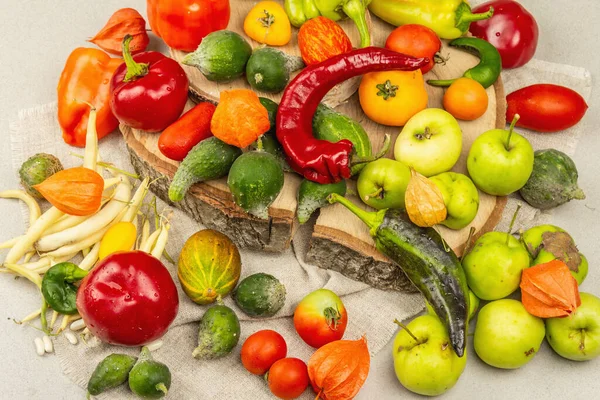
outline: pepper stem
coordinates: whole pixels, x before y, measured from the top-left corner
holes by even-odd
[[[407,326],[396,319],[395,318],[394,323],[398,325],[403,329],[411,336],[413,340],[419,344],[421,344],[421,341],[409,330]]]
[[[123,57],[126,65],[127,71],[124,79],[122,80],[125,82],[129,82],[141,77],[145,76],[148,72],[148,68],[149,64],[145,63],[139,63],[135,62],[131,53],[129,45],[133,38],[134,37],[128,34],[124,37],[122,45]]]
[[[427,83],[432,86],[439,87],[447,87],[451,85],[455,80],[456,79],[451,79],[449,80],[427,80]]]
[[[470,9],[461,13],[456,22],[456,26],[468,25],[473,22],[488,19],[492,17],[494,13],[494,8],[491,6],[487,12],[479,13],[472,13]]]
[[[340,203],[344,206],[359,218],[372,230],[371,234],[374,234],[373,230],[377,228],[382,223],[384,214],[386,210],[381,210],[377,212],[369,212],[360,208],[356,205],[346,198],[335,193],[331,193],[327,198],[330,204],[336,203]]]
[[[360,47],[362,48],[370,46],[371,40],[365,14],[366,14],[365,3],[363,0],[350,0],[343,3],[342,8],[344,12],[356,25],[360,35],[361,41]]]
[[[389,134],[385,134],[384,138],[384,142],[380,151],[376,154],[371,156],[363,157],[354,156],[351,160],[351,166],[367,163],[375,161],[384,156],[388,151],[390,147],[391,143],[391,138]]]
[[[515,114],[513,119],[509,128],[509,131],[505,147],[507,151],[510,151],[510,142],[514,128],[516,124],[520,118],[520,116],[519,114]]]

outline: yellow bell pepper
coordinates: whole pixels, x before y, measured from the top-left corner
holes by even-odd
[[[244,20],[244,31],[246,35],[258,42],[273,46],[282,46],[287,44],[291,38],[291,25],[287,15],[284,9],[279,3],[272,1],[261,1],[252,8]]]
[[[130,222],[119,222],[111,227],[104,235],[100,243],[99,258],[101,260],[114,253],[120,251],[128,251],[132,249],[135,244],[137,236],[137,231],[135,225]]]

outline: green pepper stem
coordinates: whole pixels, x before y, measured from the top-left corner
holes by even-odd
[[[473,22],[488,19],[492,17],[494,13],[494,8],[490,7],[488,11],[483,13],[473,13],[469,10],[468,12],[463,12],[460,16],[456,24],[458,27],[464,24],[467,25]]]
[[[359,218],[372,230],[377,228],[381,224],[385,210],[381,210],[378,212],[369,212],[360,208],[356,205],[346,198],[335,193],[331,193],[327,198],[330,204],[336,203],[340,203],[344,206]]]
[[[133,38],[131,35],[126,35],[123,40],[122,47],[123,54],[123,58],[125,62],[127,70],[125,77],[123,80],[125,82],[129,82],[141,77],[145,76],[148,72],[148,68],[149,64],[145,63],[139,63],[135,62],[131,53],[129,45]]]
[[[450,79],[448,80],[427,80],[427,83],[432,86],[439,87],[447,87],[451,85],[455,80],[456,79]]]
[[[381,150],[377,154],[365,157],[361,157],[357,156],[352,157],[350,164],[353,166],[367,163],[375,161],[385,156],[389,149],[391,145],[391,138],[389,134],[385,134],[384,138],[384,142]]]
[[[371,40],[369,31],[365,15],[366,11],[365,4],[362,0],[349,0],[343,3],[342,8],[344,12],[356,25],[360,35],[361,41],[360,47],[362,48],[370,46]]]
[[[520,115],[519,114],[515,114],[512,122],[509,128],[509,131],[505,147],[507,151],[510,151],[510,142],[514,128],[519,119],[520,119]]]

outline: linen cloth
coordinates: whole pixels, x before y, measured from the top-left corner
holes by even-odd
[[[348,311],[349,321],[344,339],[355,339],[366,334],[371,355],[375,355],[392,337],[397,328],[393,319],[405,320],[422,311],[424,304],[420,295],[381,291],[344,277],[338,273],[307,264],[304,260],[308,248],[312,223],[301,227],[294,238],[291,248],[279,255],[240,249],[242,261],[242,278],[257,272],[264,272],[274,275],[286,286],[287,294],[285,305],[275,317],[267,319],[251,319],[235,306],[230,297],[225,298],[225,304],[233,308],[241,321],[241,336],[238,346],[227,356],[217,360],[202,361],[192,358],[191,353],[197,343],[198,322],[207,308],[192,303],[180,288],[176,274],[176,267],[162,258],[177,284],[180,296],[180,308],[177,318],[163,339],[165,345],[153,353],[155,359],[168,365],[172,373],[172,385],[168,397],[174,399],[251,399],[270,398],[269,390],[263,379],[246,372],[239,360],[239,352],[242,344],[249,335],[261,329],[273,329],[282,334],[288,345],[288,357],[298,357],[307,362],[314,349],[306,345],[295,332],[291,316],[297,303],[308,293],[320,287],[331,289],[341,297]],[[82,162],[70,153],[82,154],[82,150],[69,147],[63,143],[56,115],[56,103],[20,111],[17,121],[11,123],[11,139],[14,171],[30,156],[39,152],[51,153],[59,157],[66,167],[78,165]],[[506,94],[522,87],[537,83],[553,83],[567,86],[578,92],[587,100],[591,93],[591,77],[586,69],[533,60],[524,67],[502,72]],[[54,339],[56,353],[60,360],[64,373],[84,389],[88,380],[98,362],[110,353],[117,352],[137,355],[140,348],[126,348],[107,345],[94,340],[72,347],[62,335]],[[581,129],[576,126],[564,132],[552,134],[540,134],[517,128],[518,132],[526,135],[535,149],[555,148],[570,155],[574,154]],[[552,212],[538,212],[515,195],[510,198],[497,230],[506,230],[517,204],[523,205],[515,230],[550,221]],[[167,250],[176,259],[186,239],[203,227],[175,208]],[[120,135],[116,133],[100,141],[100,155],[103,160],[132,172],[128,153]],[[99,396],[100,399],[123,399],[133,397],[132,393],[124,386]],[[301,398],[312,399],[315,395],[308,389]],[[166,206],[159,200],[159,210]]]

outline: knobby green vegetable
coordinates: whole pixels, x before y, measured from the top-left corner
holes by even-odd
[[[115,353],[110,355],[105,358],[98,364],[89,380],[87,388],[89,395],[98,395],[105,391],[119,386],[127,381],[130,372],[136,362],[137,358],[128,355]]]
[[[26,191],[32,196],[41,200],[43,197],[33,186],[41,183],[54,174],[64,169],[59,159],[53,155],[45,153],[38,153],[26,160],[22,165],[19,172],[21,183]]]
[[[448,331],[452,346],[459,357],[463,356],[466,344],[468,315],[469,311],[469,297],[466,276],[457,257],[434,228],[421,228],[411,223],[406,213],[399,210],[385,209],[375,212],[368,212],[360,208],[345,198],[333,193],[329,198],[329,203],[340,203],[361,219],[370,229],[378,250],[398,264],[410,280],[432,306]]]
[[[501,57],[497,49],[490,43],[482,39],[471,37],[464,37],[453,40],[449,44],[450,46],[460,48],[478,54],[480,61],[476,66],[466,71],[462,76],[479,82],[485,88],[492,86],[497,80],[500,75],[502,68],[502,62]],[[456,79],[448,80],[428,80],[427,83],[433,86],[437,86],[446,87],[451,85]]]
[[[211,137],[202,141],[192,148],[178,168],[169,189],[169,199],[174,202],[181,201],[184,197],[188,190],[193,184],[208,180],[221,178],[227,175],[233,163],[241,154],[241,149],[227,144],[215,137]]]
[[[129,387],[136,395],[143,399],[154,399],[161,398],[167,395],[168,390],[171,385],[171,374],[168,367],[163,363],[153,360],[152,356],[148,348],[144,346],[138,359],[129,374]]]
[[[195,358],[204,359],[215,359],[229,354],[235,347],[239,341],[240,333],[240,325],[238,317],[232,309],[222,304],[218,304],[209,308],[203,316],[200,322],[198,341],[198,345],[194,350],[192,354]]]
[[[257,273],[247,277],[241,281],[233,293],[233,297],[237,305],[243,312],[252,317],[272,317],[282,308],[285,303],[286,293],[285,287],[278,279],[271,275],[264,273]]]
[[[300,223],[302,224],[308,221],[313,213],[318,209],[328,205],[327,197],[332,193],[336,193],[342,196],[345,196],[347,188],[346,180],[331,184],[322,184],[304,179],[299,186],[298,199],[297,216]]]
[[[55,265],[46,272],[42,280],[41,290],[45,300],[53,310],[63,314],[73,314],[77,313],[76,300],[77,292],[77,288],[73,283],[82,279],[89,273],[71,262],[64,262]]]
[[[367,6],[371,0],[285,0],[284,7],[292,25],[298,28],[308,20],[317,17],[321,15],[334,21],[338,21],[348,17],[356,24],[361,40],[360,48],[370,46],[370,35],[365,15]]]

